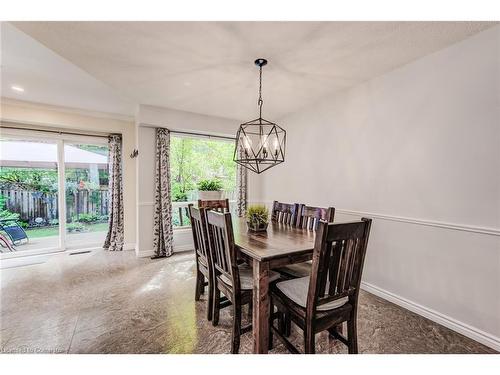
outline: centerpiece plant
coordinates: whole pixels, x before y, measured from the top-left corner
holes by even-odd
[[[268,226],[269,220],[269,212],[266,206],[262,205],[251,205],[248,209],[246,214],[247,224],[248,230],[256,232],[266,231]]]

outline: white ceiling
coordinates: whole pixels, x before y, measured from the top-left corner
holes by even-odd
[[[8,23],[1,22],[1,96],[20,100],[94,111],[113,113],[130,116],[134,114],[135,108],[135,100],[127,98],[117,90],[112,88],[44,46]],[[21,93],[11,90],[12,85],[21,86],[25,91]]]
[[[120,105],[125,105],[120,111],[128,112],[125,97],[136,103],[154,105],[204,114],[244,120],[256,117],[258,70],[253,64],[254,58],[263,57],[269,59],[269,65],[264,68],[264,117],[272,120],[312,103],[324,96],[360,83],[466,38],[495,24],[486,22],[13,22],[15,26],[66,59],[103,83],[106,89],[97,90],[98,81],[94,81],[92,87],[103,94],[112,92],[107,85],[123,96],[97,100],[101,107],[112,101],[109,112],[118,111]],[[75,90],[83,81],[84,72],[73,67],[75,75],[83,79],[71,78],[70,69],[54,66],[41,51],[32,51],[7,43],[6,48],[7,61],[5,77],[22,80],[25,72],[28,92],[33,80],[37,90],[46,90],[55,84],[61,100],[91,104],[92,90]],[[58,100],[56,93],[51,92],[52,100]],[[46,69],[51,73],[40,72]]]

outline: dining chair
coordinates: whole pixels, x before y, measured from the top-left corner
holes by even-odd
[[[335,211],[335,207],[328,207],[328,208],[308,206],[304,204],[300,204],[299,206],[297,218],[297,227],[316,231],[321,220],[325,221],[329,223],[334,222]],[[285,277],[290,278],[295,278],[309,276],[311,269],[311,261],[303,262],[282,267],[276,270],[279,272]]]
[[[208,210],[215,210],[221,212],[230,211],[229,201],[228,199],[214,200],[203,200],[199,199],[198,202],[198,207],[200,208],[204,208]]]
[[[304,204],[300,204],[299,206],[297,222],[297,227],[310,230],[317,230],[320,220],[322,220],[330,223],[334,221],[335,209],[334,207],[328,207],[328,208],[308,206]]]
[[[253,291],[253,272],[251,267],[245,264],[238,264],[233,232],[232,222],[230,213],[221,213],[214,211],[206,211],[207,218],[210,253],[212,260],[214,275],[214,295],[212,325],[217,326],[219,322],[219,313],[221,308],[231,305],[233,309],[233,319],[231,353],[239,353],[240,339],[241,334],[251,331],[252,327],[251,324],[245,327],[241,327],[241,314],[242,306],[246,304],[251,304]],[[270,282],[277,280],[280,277],[278,273],[271,271],[269,277]],[[227,299],[227,301],[221,301],[221,292]]]
[[[207,310],[207,319],[212,321],[213,307],[213,271],[212,260],[209,254],[209,249],[205,208],[195,208],[192,204],[188,205],[194,244],[196,264],[195,301],[198,301],[204,292],[206,286],[208,287]]]
[[[349,354],[358,353],[357,332],[357,315],[359,291],[363,267],[372,220],[365,218],[358,222],[344,223],[338,224],[321,221],[316,234],[315,246],[313,252],[312,270],[310,276],[283,281],[271,286],[271,306],[276,306],[280,314],[288,313],[295,324],[304,331],[305,353],[315,354],[315,334],[327,330],[336,339],[347,345]],[[298,349],[284,336],[283,330],[275,327],[271,316],[270,321],[269,345],[272,346],[273,332],[292,353],[299,353]],[[343,336],[336,328],[347,321],[347,337]]]
[[[272,221],[279,223],[290,225],[295,227],[297,223],[296,223],[299,206],[297,203],[293,204],[284,203],[276,201],[274,201],[271,213],[271,217]]]

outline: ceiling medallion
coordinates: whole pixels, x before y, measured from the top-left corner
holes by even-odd
[[[258,101],[259,113],[259,118],[241,124],[236,135],[236,144],[233,161],[259,174],[274,166],[284,162],[286,138],[286,131],[278,125],[262,118],[262,107],[263,103],[262,96],[262,69],[267,63],[266,59],[259,58],[254,62],[259,68],[259,97]]]

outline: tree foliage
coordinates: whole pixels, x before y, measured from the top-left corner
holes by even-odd
[[[57,183],[57,170],[53,169],[30,168],[0,167],[0,186],[6,188],[17,188],[25,190],[42,192],[43,193],[56,193],[58,188]]]
[[[170,160],[172,196],[174,201],[179,201],[186,200],[196,192],[197,185],[200,181],[210,179],[219,179],[222,183],[222,189],[229,195],[235,191],[236,185],[236,164],[233,160],[234,144],[226,141],[195,138],[177,137],[173,136],[171,139],[171,145],[170,150],[171,156]]]

